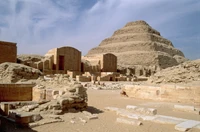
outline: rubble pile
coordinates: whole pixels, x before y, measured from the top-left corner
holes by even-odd
[[[150,77],[149,82],[154,83],[158,83],[156,84],[163,83],[188,83],[194,81],[200,81],[200,60],[198,59],[199,60],[188,61],[184,63],[180,64],[177,66],[171,67],[164,69]]]
[[[5,62],[7,63],[4,63],[0,64],[0,83],[15,83],[20,80],[23,79],[36,79],[41,76],[42,76],[42,72],[41,72],[37,69],[33,68],[20,64]]]

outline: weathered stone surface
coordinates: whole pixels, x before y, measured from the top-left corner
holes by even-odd
[[[198,125],[200,125],[200,121],[188,120],[186,121],[176,125],[175,128],[176,130],[185,132],[186,131],[187,131],[192,128]]]
[[[20,80],[23,79],[35,79],[39,78],[42,74],[42,72],[41,72],[37,69],[27,66],[21,64],[11,63],[6,62],[1,64],[0,65],[0,83],[15,83]]]
[[[122,118],[118,118],[117,117],[116,122],[121,123],[132,125],[138,125],[136,126],[142,125],[142,122],[137,120],[124,118],[120,117]]]
[[[152,120],[154,122],[164,124],[175,124],[175,125],[180,123],[186,121],[187,119],[178,118],[169,116],[157,115],[156,114],[156,118]]]
[[[197,105],[200,101],[200,87],[198,86],[182,86],[176,85],[172,84],[174,85],[155,85],[157,86],[151,85],[124,85],[123,89],[122,87],[122,92],[126,94],[129,97],[137,98],[142,99],[147,99],[165,101],[175,102],[188,103],[197,103]]]
[[[129,105],[128,106],[127,104],[126,109],[134,110],[132,111],[136,112],[149,115],[156,115],[157,114],[157,110],[153,108],[145,108],[137,106]]]
[[[111,37],[106,39],[101,42],[99,46],[94,48],[90,50],[86,56],[94,56],[105,53],[112,53],[117,56],[118,60],[118,68],[121,67],[133,67],[137,65],[150,67],[148,66],[156,67],[165,68],[176,65],[186,60],[184,57],[183,53],[179,50],[174,48],[173,44],[168,40],[162,37],[159,32],[154,29],[148,25],[145,21],[134,21],[136,22],[131,22],[126,24],[123,28],[116,31],[114,33]]]
[[[185,111],[191,111],[191,112],[195,110],[195,107],[194,106],[182,105],[174,105],[174,109],[176,110]]]

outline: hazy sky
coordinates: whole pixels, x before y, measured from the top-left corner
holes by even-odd
[[[200,58],[200,0],[0,0],[0,40],[17,42],[18,54],[39,54],[43,55],[50,49],[63,46],[71,46],[76,48],[81,51],[84,56],[90,49],[97,46],[104,39],[111,36],[114,31],[124,26],[127,22],[139,20],[144,20],[155,29],[159,31],[163,37],[172,41],[173,45],[184,53],[187,58],[192,59]]]

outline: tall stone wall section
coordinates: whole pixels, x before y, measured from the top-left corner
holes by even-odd
[[[16,62],[17,58],[17,50],[16,43],[15,43],[0,41],[0,64],[4,62]]]

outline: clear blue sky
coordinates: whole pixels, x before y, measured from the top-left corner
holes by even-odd
[[[172,41],[173,45],[184,53],[187,58],[192,59],[196,59],[200,58],[200,0],[0,0],[0,40],[17,42],[18,50],[18,54],[39,54],[43,55],[50,49],[63,46],[71,46],[79,49],[84,56],[88,51],[88,50],[100,44],[103,39],[110,37],[115,30],[123,27],[127,22],[139,20],[144,20],[161,33],[162,36]]]

